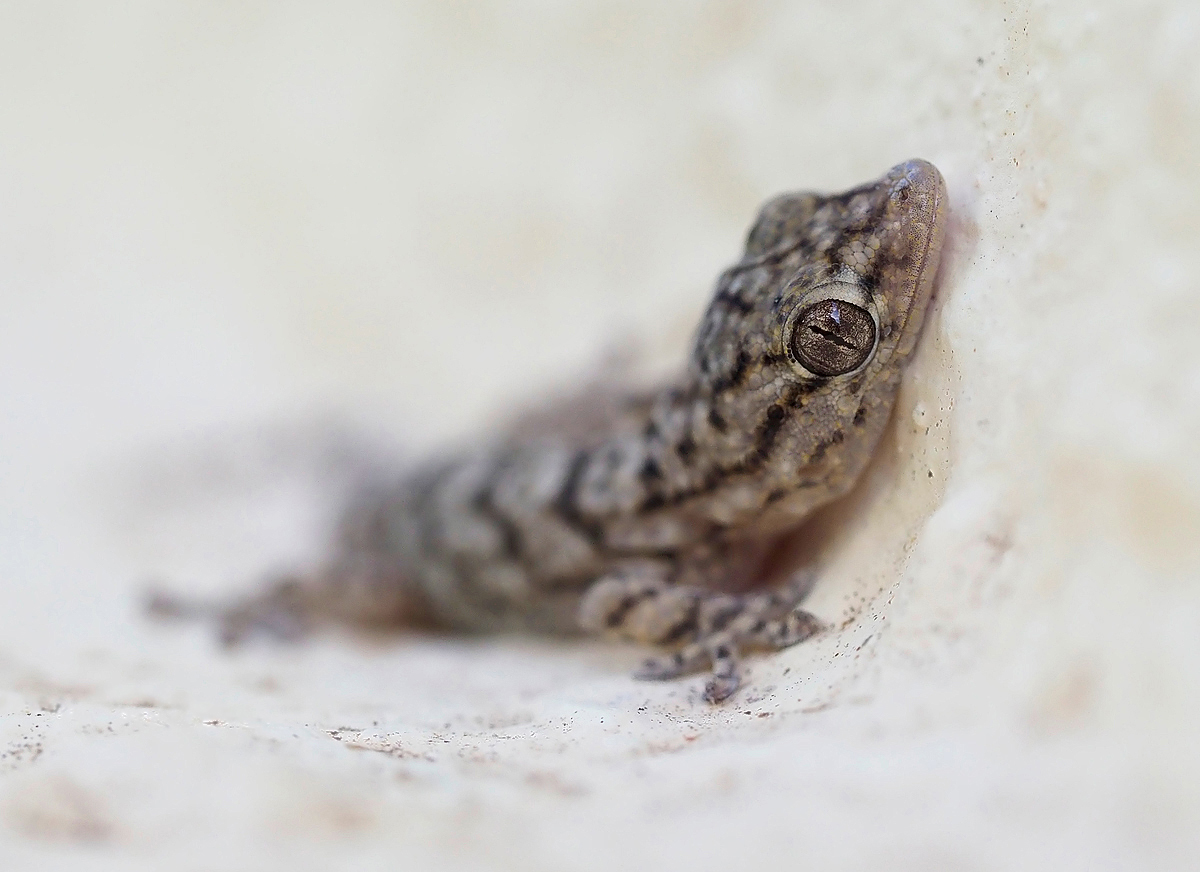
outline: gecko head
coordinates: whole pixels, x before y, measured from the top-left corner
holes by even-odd
[[[743,259],[723,275],[700,330],[693,356],[693,370],[714,405],[743,421],[769,421],[753,432],[767,432],[771,446],[806,455],[818,466],[854,467],[848,458],[865,458],[889,415],[904,363],[912,351],[931,295],[945,228],[945,183],[936,167],[926,161],[912,160],[896,166],[880,179],[836,195],[786,194],[765,204],[748,236]]]
[[[924,160],[911,160],[894,167],[880,179],[836,195],[785,194],[766,203],[748,235],[744,259],[723,275],[698,337],[694,360],[702,373],[721,373],[763,363],[786,361],[790,376],[811,386],[839,380],[844,383],[894,366],[912,351],[931,293],[944,233],[945,183],[938,169]]]
[[[783,281],[772,304],[775,323],[771,325],[774,350],[788,361],[796,377],[811,384],[833,379],[864,382],[860,375],[893,370],[911,353],[930,298],[944,232],[945,184],[938,170],[929,162],[912,160],[894,167],[881,179],[839,195],[824,197],[807,195],[770,202],[749,237],[748,252],[761,240],[763,218],[770,214],[771,220],[791,228],[790,237],[777,238],[776,245],[794,245],[797,252],[812,252],[778,277]]]

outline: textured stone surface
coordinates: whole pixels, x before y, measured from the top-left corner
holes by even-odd
[[[1200,367],[1193,350],[1200,320],[1199,17],[1189,6],[877,4],[848,8],[742,3],[362,5],[352,9],[290,3],[215,11],[201,4],[111,11],[9,7],[0,13],[0,717],[0,858],[6,868],[610,868],[636,857],[650,869],[785,864],[842,868],[1188,868],[1200,849],[1200,757],[1194,738],[1199,693]],[[697,682],[652,686],[627,679],[638,650],[531,640],[323,639],[300,649],[256,648],[225,657],[200,632],[155,629],[135,612],[141,581],[153,571],[212,592],[317,552],[330,433],[310,422],[328,412],[414,450],[455,437],[638,336],[651,363],[675,355],[759,201],[781,189],[844,189],[912,155],[933,160],[948,178],[952,215],[941,285],[882,452],[859,489],[816,520],[809,552],[824,570],[809,606],[843,630],[751,665],[754,693],[716,710],[699,702]]]

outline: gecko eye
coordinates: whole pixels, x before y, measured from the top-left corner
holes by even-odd
[[[790,348],[797,362],[818,376],[835,376],[851,372],[861,367],[874,350],[876,342],[876,327],[871,314],[863,308],[836,298],[829,298],[812,304],[800,310],[794,318],[790,340]]]

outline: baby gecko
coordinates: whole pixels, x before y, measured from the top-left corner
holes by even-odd
[[[292,637],[323,620],[376,625],[430,624],[463,630],[610,633],[667,649],[667,654],[644,661],[635,677],[667,680],[711,666],[704,697],[715,704],[740,686],[739,654],[746,648],[781,649],[818,633],[822,623],[799,606],[811,577],[800,572],[772,590],[754,590],[772,550],[816,509],[847,492],[866,465],[882,434],[929,302],[944,236],[946,189],[941,173],[929,162],[911,159],[879,179],[839,194],[790,193],[765,203],[748,235],[741,259],[720,276],[680,377],[656,391],[631,391],[600,426],[523,428],[450,457],[437,458],[394,481],[377,482],[357,495],[346,512],[333,553],[321,567],[229,604],[203,608],[163,594],[151,599],[155,613],[215,615],[230,644],[257,630]]]

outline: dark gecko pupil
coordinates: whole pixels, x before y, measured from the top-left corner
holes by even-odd
[[[857,370],[874,349],[876,329],[870,314],[862,308],[841,300],[829,299],[815,303],[803,310],[798,317],[791,339],[792,350],[797,360],[813,373],[820,376],[834,376]]]

